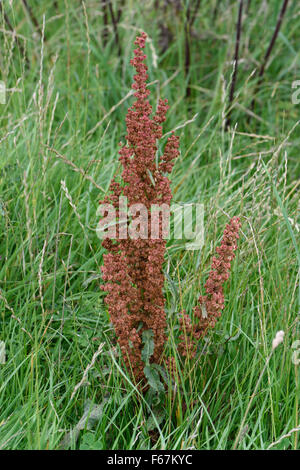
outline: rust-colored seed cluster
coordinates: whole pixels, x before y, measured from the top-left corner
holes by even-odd
[[[106,301],[110,315],[126,365],[132,372],[136,382],[144,381],[144,364],[142,360],[142,335],[145,330],[152,330],[154,339],[154,351],[150,361],[156,363],[161,361],[166,339],[166,318],[164,309],[165,303],[163,294],[164,276],[162,270],[166,245],[163,235],[162,215],[158,216],[159,225],[158,238],[151,240],[151,208],[155,205],[170,204],[172,197],[169,180],[166,174],[171,172],[175,159],[179,153],[179,138],[172,134],[168,139],[163,153],[158,164],[156,157],[157,149],[157,140],[162,137],[162,127],[168,107],[167,100],[160,100],[152,118],[152,108],[148,100],[149,92],[146,83],[148,77],[143,50],[147,34],[143,33],[135,39],[134,59],[130,60],[136,71],[133,87],[136,100],[126,115],[127,135],[127,144],[120,147],[119,160],[122,166],[121,181],[112,180],[109,193],[100,204],[111,204],[115,209],[117,222],[116,239],[104,238],[103,245],[109,253],[104,255],[103,278],[105,284],[101,287],[107,292]],[[217,250],[218,256],[213,258],[211,271],[205,285],[206,295],[199,297],[199,305],[194,308],[194,323],[184,312],[181,318],[181,333],[178,349],[182,356],[195,356],[197,341],[206,333],[207,329],[214,326],[224,306],[223,284],[229,276],[230,263],[234,256],[240,223],[238,218],[234,217],[226,227],[221,245]],[[127,197],[128,208],[134,204],[141,204],[148,210],[148,236],[144,237],[141,229],[141,236],[137,238],[119,236],[124,219],[119,204],[121,196]],[[130,221],[125,221],[127,230]]]
[[[141,359],[141,352],[143,345],[141,340],[143,331],[152,329],[154,336],[154,353],[151,360],[157,363],[161,358],[166,338],[165,336],[166,322],[164,307],[165,302],[163,294],[164,277],[162,269],[166,242],[162,236],[162,228],[160,223],[158,239],[129,238],[112,240],[107,238],[103,241],[103,246],[108,250],[108,254],[104,255],[103,278],[106,282],[102,289],[108,292],[106,299],[109,309],[110,318],[114,326],[126,365],[132,369],[136,382],[143,378],[144,365]],[[152,108],[148,100],[149,91],[146,87],[147,67],[144,62],[146,57],[142,51],[145,46],[146,34],[142,33],[135,41],[134,59],[130,61],[136,70],[132,87],[135,91],[136,102],[128,110],[126,119],[127,131],[127,144],[121,147],[119,160],[123,167],[122,182],[118,183],[114,178],[110,186],[110,195],[101,202],[113,204],[120,221],[118,205],[119,196],[127,196],[128,206],[138,203],[142,204],[147,208],[149,216],[149,234],[150,232],[150,211],[153,204],[170,204],[172,197],[169,179],[164,175],[172,170],[174,160],[179,153],[179,138],[173,135],[169,137],[159,164],[156,164],[157,140],[162,137],[162,127],[168,107],[167,100],[160,100],[155,114],[151,118]]]

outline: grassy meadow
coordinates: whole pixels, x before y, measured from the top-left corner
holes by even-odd
[[[299,449],[300,336],[299,309],[299,279],[300,101],[293,99],[300,81],[300,7],[297,1],[290,0],[261,80],[258,75],[272,37],[283,0],[243,1],[238,67],[233,74],[239,1],[153,1],[113,0],[108,7],[99,0],[27,0],[3,0],[0,12],[0,80],[6,85],[6,101],[0,105],[0,389],[0,449],[166,449]],[[204,338],[196,362],[182,364],[178,358],[179,371],[176,383],[165,396],[164,415],[157,414],[137,389],[123,367],[100,285],[104,249],[96,233],[98,204],[106,194],[113,175],[120,170],[117,146],[126,136],[125,116],[134,99],[131,94],[133,42],[139,31],[145,31],[149,37],[146,48],[151,103],[155,106],[158,97],[167,98],[170,106],[163,132],[175,131],[180,137],[180,153],[171,175],[174,202],[204,203],[205,243],[202,250],[188,252],[180,242],[168,242],[164,269],[169,348],[174,349],[179,327],[178,314],[184,309],[190,313],[205,283],[213,255],[229,217],[240,216],[242,227],[237,252],[225,290],[225,308],[214,330]],[[272,341],[279,329],[285,331],[284,342],[272,352]],[[232,101],[229,96],[235,74],[235,87]]]

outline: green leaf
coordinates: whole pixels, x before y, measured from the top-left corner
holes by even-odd
[[[96,440],[96,439],[93,433],[89,432],[88,432],[83,435],[82,440],[80,444],[80,450],[103,450],[103,443],[100,441]]]
[[[158,392],[160,391],[164,391],[164,388],[162,382],[161,384],[159,373],[152,366],[148,365],[144,367],[144,373],[148,381],[150,387],[154,389],[154,390]]]
[[[147,431],[150,431],[154,429],[159,425],[161,424],[163,420],[166,415],[165,409],[163,408],[154,408],[152,411],[153,415],[149,416],[147,420],[146,425]]]
[[[100,405],[97,405],[88,399],[84,405],[84,413],[79,421],[71,431],[66,433],[64,437],[60,443],[60,448],[65,449],[69,448],[72,442],[72,441],[76,443],[79,437],[80,431],[84,429],[90,430],[98,422],[102,419],[103,409],[106,404],[111,402],[112,398],[110,397],[105,397]]]
[[[144,344],[144,347],[141,353],[141,357],[144,363],[148,366],[150,358],[151,357],[154,351],[154,340],[153,342],[154,335],[153,331],[150,329],[145,331],[144,331],[142,335],[142,339]]]

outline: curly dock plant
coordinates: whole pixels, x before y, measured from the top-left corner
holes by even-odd
[[[157,162],[158,140],[162,138],[162,124],[165,120],[168,107],[167,100],[160,100],[154,113],[148,99],[149,93],[146,83],[148,77],[145,62],[146,56],[143,52],[147,35],[143,33],[135,39],[136,48],[131,64],[136,70],[133,87],[136,100],[128,110],[126,118],[127,133],[126,142],[119,151],[119,160],[123,169],[120,178],[114,177],[110,185],[109,193],[101,202],[102,216],[107,216],[107,204],[115,209],[115,237],[106,236],[102,243],[107,252],[104,256],[103,279],[105,283],[102,287],[107,293],[106,300],[110,316],[126,366],[131,371],[136,382],[144,383],[146,370],[150,363],[157,364],[161,362],[166,341],[166,327],[165,302],[163,292],[164,280],[163,267],[166,244],[163,234],[162,215],[158,215],[158,232],[155,238],[148,236],[151,224],[149,216],[153,207],[165,205],[170,206],[172,195],[167,174],[171,172],[175,160],[179,153],[179,138],[173,134],[167,140],[163,154]],[[239,225],[238,219],[233,219],[226,230],[219,254],[219,259],[214,259],[212,273],[206,285],[207,295],[200,300],[201,304],[206,304],[207,317],[204,322],[201,318],[201,311],[196,307],[195,314],[198,318],[198,325],[194,328],[185,313],[182,328],[188,330],[189,341],[193,344],[209,326],[213,326],[219,312],[223,307],[222,283],[227,279],[230,262],[232,258]],[[138,236],[125,236],[136,225],[143,208],[147,209],[147,226],[141,229]],[[119,204],[123,197],[129,207],[135,209],[131,214],[131,226],[125,218]],[[192,348],[186,345],[185,339],[181,338],[178,350],[187,355]]]

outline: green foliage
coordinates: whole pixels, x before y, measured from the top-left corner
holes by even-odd
[[[154,350],[154,334],[152,330],[145,330],[142,335],[142,339],[144,346],[142,350],[141,355],[142,359],[146,365],[150,365],[149,364],[150,359],[153,354]]]

